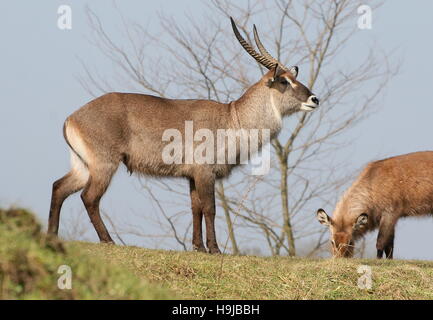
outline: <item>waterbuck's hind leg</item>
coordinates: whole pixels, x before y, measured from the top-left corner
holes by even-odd
[[[203,242],[202,233],[202,224],[203,214],[202,207],[198,193],[193,179],[190,179],[190,191],[191,205],[193,220],[193,235],[192,239],[193,251],[206,252],[206,249]]]
[[[210,172],[203,170],[201,173],[194,177],[195,184],[198,193],[206,223],[206,243],[209,253],[215,254],[216,253],[221,253],[216,240],[215,227],[215,176]]]
[[[56,235],[58,234],[60,214],[61,208],[64,201],[67,197],[74,193],[79,191],[85,186],[87,179],[83,179],[77,171],[71,170],[68,174],[53,183],[48,225],[48,233]]]
[[[81,195],[82,200],[92,223],[96,231],[101,242],[108,243],[114,243],[105,225],[104,224],[100,215],[99,205],[102,197],[106,191],[110,183],[112,177],[117,168],[117,165],[107,164],[97,167],[99,168],[89,168],[90,177]]]

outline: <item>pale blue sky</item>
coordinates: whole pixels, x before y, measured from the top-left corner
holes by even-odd
[[[2,44],[0,55],[0,90],[2,99],[0,109],[0,205],[5,206],[13,204],[27,207],[36,211],[43,222],[47,220],[52,182],[67,172],[69,165],[69,156],[62,134],[63,121],[71,113],[91,98],[80,85],[76,78],[83,73],[77,57],[84,58],[89,65],[97,64],[101,67],[100,55],[85,37],[89,31],[84,10],[85,5],[89,4],[104,21],[109,21],[115,13],[109,1],[56,1],[30,1],[16,0],[0,2],[0,37]],[[380,110],[349,133],[358,139],[346,151],[350,156],[352,168],[357,168],[378,157],[395,155],[415,151],[433,149],[432,133],[433,101],[430,95],[433,91],[433,45],[432,41],[433,23],[433,1],[388,0],[381,9],[373,12],[373,30],[364,30],[361,39],[374,40],[385,51],[396,50],[402,63],[399,75],[390,82]],[[433,259],[433,222],[431,218],[406,220],[399,223],[396,240],[396,256],[402,258]],[[204,10],[200,1],[147,1],[129,0],[117,2],[124,15],[140,21],[153,21],[159,9],[172,14],[174,18],[186,21],[186,13],[199,16]],[[154,210],[140,194],[137,183],[120,171],[104,200],[103,206],[110,213],[127,215],[129,211]],[[57,28],[57,7],[62,4],[70,4],[73,12],[73,28],[69,31],[62,31]],[[78,196],[74,196],[64,205],[63,216],[83,208]],[[113,68],[110,62],[102,65],[106,74]],[[350,49],[355,55],[360,47],[354,46]]]

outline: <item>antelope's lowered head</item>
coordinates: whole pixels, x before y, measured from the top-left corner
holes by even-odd
[[[326,213],[322,208],[317,211],[317,218],[320,223],[329,227],[331,237],[332,252],[334,257],[346,257],[348,258],[353,257],[354,251],[354,240],[364,233],[366,227],[368,222],[368,216],[366,213],[362,213],[352,221],[352,219],[339,219],[335,221],[330,217]]]
[[[246,41],[241,35],[235,24],[231,17],[232,28],[238,40],[244,49],[258,62],[272,71],[264,76],[268,86],[271,90],[271,99],[272,103],[279,111],[282,116],[291,114],[298,111],[311,111],[319,106],[319,99],[304,85],[300,82],[296,80],[298,73],[298,67],[294,66],[287,68],[280,62],[271,56],[264,47],[260,39],[255,24],[253,29],[255,42],[261,54],[256,52],[252,46],[246,42]]]

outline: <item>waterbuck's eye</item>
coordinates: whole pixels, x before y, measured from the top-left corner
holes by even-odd
[[[289,83],[286,79],[282,78],[284,79],[281,79],[280,83],[284,85],[288,85]]]

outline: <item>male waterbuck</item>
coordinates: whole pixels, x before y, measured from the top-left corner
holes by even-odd
[[[344,194],[337,205],[331,219],[322,208],[317,211],[317,217],[320,223],[329,226],[331,235],[332,250],[335,257],[352,257],[354,250],[354,242],[367,232],[379,228],[376,246],[377,250],[377,258],[382,258],[384,253],[387,258],[392,259],[393,254],[395,227],[399,218],[433,214],[433,151],[427,151],[407,154],[369,163],[353,184]]]
[[[214,134],[220,129],[246,130],[255,129],[268,129],[270,138],[276,136],[281,129],[282,118],[300,110],[310,111],[318,107],[319,102],[309,89],[296,80],[298,67],[286,68],[269,54],[262,45],[254,27],[255,40],[261,53],[257,52],[243,39],[232,20],[234,33],[245,50],[257,61],[270,71],[247,90],[238,100],[225,104],[207,100],[174,100],[142,94],[122,93],[108,93],[88,103],[67,118],[64,125],[64,137],[71,150],[72,170],[53,184],[48,232],[56,235],[58,231],[60,211],[63,202],[69,195],[82,189],[81,197],[93,225],[101,242],[113,242],[100,216],[99,203],[120,163],[124,164],[130,172],[154,176],[182,177],[189,180],[193,222],[193,250],[206,251],[202,238],[202,218],[205,217],[207,246],[209,253],[219,253],[214,227],[215,211],[215,202],[214,189],[215,180],[228,176],[232,168],[239,163],[239,145],[236,146],[236,163],[201,163],[184,161],[191,149],[182,149],[181,162],[167,163],[163,158],[164,147],[167,143],[163,136],[169,129],[183,133],[182,140],[188,140],[184,133],[187,123],[193,123],[195,132],[202,129]],[[260,140],[259,149],[264,141]]]

